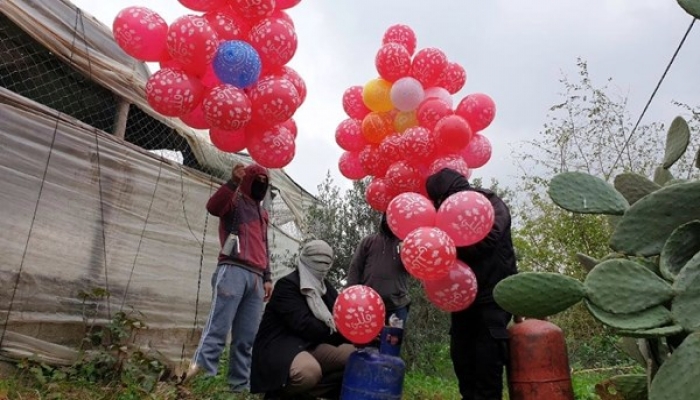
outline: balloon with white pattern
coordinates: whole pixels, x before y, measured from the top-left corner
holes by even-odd
[[[423,281],[423,288],[427,298],[437,307],[442,310],[448,312],[455,312],[463,310],[472,305],[476,298],[478,290],[478,286],[476,276],[470,267],[460,260],[457,260],[454,266],[446,276],[437,280]]]
[[[401,259],[407,271],[416,278],[420,280],[433,280],[440,279],[446,276],[455,264],[456,260],[456,250],[454,242],[447,233],[436,227],[422,227],[414,230],[406,236],[401,247]]]
[[[360,285],[354,285],[343,289],[338,296],[333,307],[333,315],[335,324],[338,331],[346,338],[353,343],[360,345],[369,343],[376,338],[384,327],[385,313],[386,315],[385,305],[381,297],[375,290],[368,286]]]
[[[416,229],[425,226],[434,226],[437,212],[432,202],[424,196],[417,193],[409,192],[398,195],[389,203],[386,213],[387,222],[392,232],[401,240],[405,239],[407,235]]]
[[[436,218],[436,226],[446,232],[454,241],[455,245],[460,247],[473,245],[483,240],[491,231],[494,226],[495,218],[495,212],[492,204],[487,197],[477,191],[462,191],[451,195],[441,204],[438,210]]]

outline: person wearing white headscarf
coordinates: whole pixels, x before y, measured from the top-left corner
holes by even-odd
[[[355,348],[337,332],[332,313],[333,306],[338,295],[337,291],[326,277],[333,264],[334,252],[328,243],[320,240],[314,240],[305,244],[300,251],[297,269],[279,280],[276,284],[271,298],[265,309],[262,321],[254,344],[251,377],[251,393],[265,393],[265,399],[299,399],[308,396],[332,399],[339,396],[343,373],[347,360]]]

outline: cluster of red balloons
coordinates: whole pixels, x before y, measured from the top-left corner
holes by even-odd
[[[410,192],[400,194],[390,201],[386,211],[388,225],[397,237],[402,240],[401,259],[410,274],[421,281],[427,298],[437,307],[445,311],[454,312],[468,308],[475,300],[478,288],[475,275],[468,265],[457,259],[457,247],[470,246],[483,240],[492,229],[495,218],[494,210],[489,200],[482,194],[474,191],[463,191],[449,196],[436,211],[431,201],[421,194]]]
[[[360,285],[355,285],[347,288],[342,291],[337,298],[333,308],[334,321],[338,330],[342,335],[353,343],[362,345],[370,342],[376,338],[384,327],[385,313],[385,306],[381,297],[375,290],[368,286]]]
[[[150,77],[146,86],[146,98],[154,110],[165,116],[179,118],[191,128],[209,130],[211,142],[221,151],[234,153],[246,149],[256,162],[268,168],[283,168],[294,159],[297,128],[293,115],[306,98],[306,84],[299,74],[287,64],[297,52],[297,37],[293,21],[284,10],[295,6],[302,0],[178,0],[182,5],[195,12],[180,17],[169,25],[157,12],[144,7],[135,6],[123,9],[116,17],[113,24],[113,34],[120,47],[128,54],[141,61],[159,62],[161,68]]]
[[[491,156],[491,145],[489,139],[480,133],[494,121],[495,104],[489,96],[479,93],[467,95],[455,107],[452,96],[462,89],[467,79],[465,69],[458,63],[449,61],[445,54],[437,48],[424,48],[416,51],[417,36],[407,25],[393,25],[384,33],[382,46],[376,55],[375,64],[379,77],[371,80],[363,86],[354,86],[347,89],[343,96],[343,107],[349,118],[341,122],[336,129],[336,142],[345,151],[339,159],[339,170],[347,179],[356,180],[372,176],[366,193],[366,200],[371,207],[384,212],[390,201],[399,194],[409,192],[425,193],[425,181],[429,175],[447,166],[469,177],[472,169],[480,168],[488,162]]]

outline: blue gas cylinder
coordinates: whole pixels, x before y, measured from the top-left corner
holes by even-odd
[[[390,400],[401,399],[405,372],[405,363],[401,358],[381,353],[373,348],[366,348],[355,351],[349,358],[345,368],[340,400]]]

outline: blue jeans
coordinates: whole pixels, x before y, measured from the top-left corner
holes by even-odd
[[[241,267],[223,264],[218,266],[212,277],[212,304],[208,320],[204,328],[198,348],[194,356],[194,362],[206,371],[208,375],[215,376],[218,371],[219,359],[224,349],[226,339],[230,331],[232,337],[230,346],[228,380],[232,391],[238,392],[249,389],[249,381],[253,343],[262,317],[264,292],[262,277]]]

